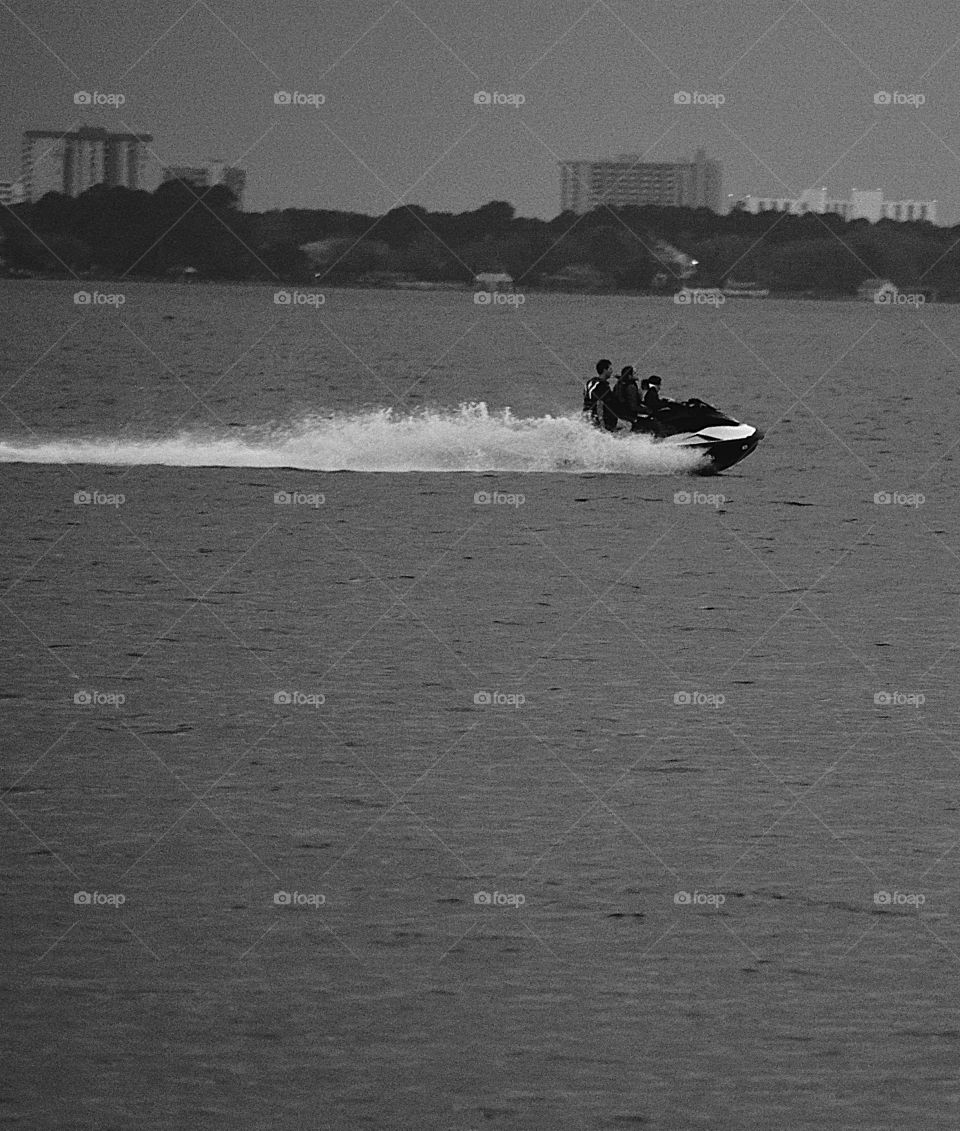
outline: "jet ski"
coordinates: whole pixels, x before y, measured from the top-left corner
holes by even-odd
[[[696,474],[711,475],[729,468],[751,454],[763,437],[763,432],[755,427],[738,421],[698,398],[691,398],[685,401],[663,403],[655,412],[639,417],[634,430],[658,439],[661,444],[702,451],[704,458]]]

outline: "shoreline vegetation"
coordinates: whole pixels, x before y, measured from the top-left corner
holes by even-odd
[[[261,213],[242,212],[223,185],[202,190],[174,180],[152,192],[95,186],[76,198],[50,192],[36,202],[0,208],[0,278],[205,282],[427,290],[483,290],[479,277],[501,278],[495,287],[518,293],[564,293],[679,297],[694,290],[703,301],[758,301],[761,297],[821,299],[872,298],[885,283],[892,293],[927,301],[960,301],[960,225],[948,229],[922,221],[846,221],[835,215],[731,212],[723,216],[706,209],[653,207],[599,208],[584,216],[566,212],[549,221],[516,216],[512,205],[497,200],[465,214],[430,212],[417,205],[401,206],[379,217],[331,210],[288,209]]]

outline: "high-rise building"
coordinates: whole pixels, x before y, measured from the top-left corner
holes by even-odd
[[[242,201],[246,180],[246,174],[244,170],[221,161],[213,161],[207,166],[172,166],[164,168],[162,175],[162,181],[178,180],[197,188],[205,188],[220,184],[229,189],[236,199],[238,207],[242,207]]]
[[[722,197],[722,170],[719,162],[707,158],[704,149],[698,149],[690,161],[660,163],[646,162],[640,157],[623,153],[613,160],[586,161],[582,160],[560,162],[561,186],[561,209],[582,214],[604,204],[614,207],[651,205],[689,207],[705,207],[720,212]]]
[[[826,187],[805,190],[797,197],[762,197],[751,194],[739,201],[739,207],[754,214],[767,211],[787,212],[796,215],[809,213],[838,215],[847,220],[865,219],[874,222],[884,219],[903,221],[924,220],[936,224],[937,201],[912,199],[897,201],[884,201],[882,190],[853,190],[849,199],[828,198]]]
[[[27,198],[32,202],[51,190],[75,197],[94,185],[122,186],[134,189],[140,188],[146,161],[145,146],[154,140],[149,134],[115,133],[99,127],[83,127],[75,131],[43,130],[28,130],[23,133],[21,178]]]

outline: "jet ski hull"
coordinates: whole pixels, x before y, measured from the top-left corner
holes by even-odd
[[[754,426],[742,423],[697,398],[692,398],[684,402],[671,402],[644,420],[642,430],[659,444],[697,451],[703,457],[693,473],[701,475],[713,475],[735,465],[753,452],[763,437],[763,432]]]
[[[693,473],[699,475],[714,475],[735,465],[753,452],[763,437],[761,430],[749,425],[738,424],[730,426],[706,428],[697,433],[688,433],[664,438],[659,442],[666,445],[687,448],[701,452],[703,457],[702,463]]]

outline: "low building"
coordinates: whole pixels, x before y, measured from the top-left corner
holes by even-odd
[[[501,272],[497,273],[480,273],[475,276],[475,284],[482,291],[488,292],[507,291],[513,291],[513,277],[506,273]]]
[[[802,215],[807,213],[840,215],[845,220],[865,219],[871,222],[887,219],[898,221],[925,221],[936,224],[937,200],[917,200],[885,201],[881,189],[869,190],[852,189],[850,199],[828,198],[826,187],[806,190],[797,197],[748,195],[738,202],[737,207],[754,214],[771,211]]]

